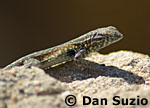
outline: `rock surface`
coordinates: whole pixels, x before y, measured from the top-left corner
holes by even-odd
[[[77,102],[74,108],[90,107],[100,108],[98,107],[105,108],[150,108],[150,57],[147,55],[137,53],[128,51],[117,51],[119,52],[114,52],[106,55],[102,55],[98,53],[93,53],[88,56],[85,60],[68,62],[45,71],[35,67],[28,68],[22,67],[15,67],[9,70],[3,71],[2,69],[0,72],[0,108],[65,108],[70,107],[65,104],[65,97],[68,95],[73,95],[77,97]],[[92,105],[92,103],[89,105],[83,106],[83,96],[88,96],[92,99],[97,97],[100,101],[101,98],[107,98],[107,105],[100,105],[102,104],[99,100],[99,105]],[[129,103],[131,98],[136,98],[135,105],[126,105],[122,106],[121,104],[117,106],[113,105],[113,96],[120,96],[120,98],[124,99],[128,98]],[[141,102],[142,98],[144,101],[144,98],[148,100],[149,103],[146,105],[142,105]],[[139,101],[141,105],[138,105],[138,101]],[[88,99],[85,101],[88,102]]]

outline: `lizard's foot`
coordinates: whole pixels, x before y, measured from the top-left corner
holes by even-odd
[[[34,66],[39,67],[40,61],[36,59],[32,58],[29,59],[24,61],[24,66],[27,68],[31,68],[29,67]]]

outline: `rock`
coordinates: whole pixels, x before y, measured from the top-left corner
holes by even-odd
[[[67,86],[59,81],[58,81],[55,79],[46,74],[45,73],[44,71],[35,67],[33,67],[30,69],[29,69],[22,67],[15,67],[10,70],[0,72],[0,95],[1,105],[6,106],[8,106],[5,108],[34,108],[32,107],[41,108],[42,105],[43,107],[44,108],[50,108],[59,107],[65,108],[67,107],[65,103],[64,102],[64,96],[62,97],[61,95],[65,93],[67,90]],[[65,95],[67,95],[71,92],[67,92],[69,93]]]
[[[77,100],[77,104],[73,108],[89,107],[93,108],[93,107],[97,108],[101,107],[102,108],[136,108],[140,107],[145,108],[149,108],[150,104],[142,105],[146,100],[150,101],[150,57],[147,55],[137,53],[129,51],[119,51],[104,55],[97,53],[93,53],[88,56],[85,60],[75,61],[68,62],[45,71],[42,70],[35,67],[27,68],[23,67],[15,67],[9,70],[4,71],[0,70],[0,108],[59,108],[63,108],[70,107],[65,104],[65,97],[70,94],[76,96]],[[91,97],[91,102],[89,105],[83,106],[83,96]],[[135,105],[122,105],[121,100],[125,101],[128,100],[128,104],[130,104],[131,99],[135,99]],[[99,105],[92,105],[93,97],[99,99]],[[101,105],[100,101],[104,97],[107,101],[107,105]],[[118,103],[112,99],[114,98],[121,102],[119,105],[112,105]],[[88,102],[90,98],[86,98],[86,102]],[[96,104],[96,101],[93,103]]]

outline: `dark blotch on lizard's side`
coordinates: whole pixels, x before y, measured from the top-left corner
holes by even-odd
[[[75,56],[75,51],[71,49],[68,49],[67,52],[67,56],[71,57],[74,56]]]

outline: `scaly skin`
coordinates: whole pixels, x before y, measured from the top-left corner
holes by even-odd
[[[43,69],[47,69],[55,65],[60,64],[60,63],[69,61],[79,59],[79,60],[85,58],[88,54],[92,52],[96,52],[105,47],[113,43],[118,41],[123,38],[123,36],[115,27],[109,26],[110,27],[99,28],[90,32],[87,33],[77,38],[60,45],[50,48],[40,51],[32,53],[19,59],[14,62],[10,64],[4,68],[2,69],[10,69],[11,67],[24,65],[25,66],[29,67],[31,66],[35,66],[39,67]]]

